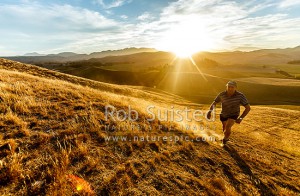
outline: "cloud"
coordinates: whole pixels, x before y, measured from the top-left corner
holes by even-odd
[[[46,31],[54,32],[69,31],[74,31],[101,30],[110,29],[117,26],[117,22],[113,20],[106,18],[102,15],[97,12],[91,11],[86,9],[75,7],[68,5],[56,5],[46,6],[38,4],[30,5],[12,5],[0,6],[1,16],[1,22],[5,24],[5,21],[11,21],[13,26],[17,27],[21,26],[24,27],[23,31],[29,30]]]
[[[105,9],[109,9],[119,7],[132,2],[132,0],[114,0],[110,3],[109,4],[105,3],[104,4],[104,0],[96,0],[96,4],[97,3]]]
[[[290,7],[298,5],[300,5],[300,1],[298,0],[283,0],[279,5],[279,7],[284,8]]]
[[[129,18],[128,17],[127,15],[121,15],[120,18],[125,20]]]
[[[155,19],[156,18],[149,13],[150,12],[146,12],[141,15],[137,17],[137,19],[142,21],[151,20]]]
[[[206,1],[202,0],[197,1],[191,0],[181,0],[172,3],[162,11],[158,20],[147,24],[141,23],[139,29],[143,30],[142,33],[158,39],[152,41],[156,42],[158,47],[169,45],[173,47],[175,43],[182,44],[186,43],[200,49],[203,45],[209,46],[209,49],[217,49],[223,48],[232,49],[245,44],[262,47],[280,47],[293,46],[300,43],[295,43],[295,40],[300,40],[300,27],[299,27],[300,18],[290,18],[288,14],[280,14],[276,13],[272,14],[264,15],[264,9],[271,8],[278,5],[270,1],[252,1],[244,2],[217,0]]]
[[[59,5],[55,4],[47,5],[36,3],[26,4],[12,5],[0,5],[0,14],[1,12],[0,23],[4,28],[1,29],[0,36],[0,42],[4,45],[8,46],[6,50],[11,50],[11,52],[18,53],[28,52],[29,47],[30,49],[39,51],[48,48],[52,48],[52,50],[57,50],[67,48],[73,51],[75,50],[70,47],[84,39],[92,39],[99,37],[105,37],[105,39],[99,39],[98,46],[106,47],[102,40],[107,40],[108,34],[119,34],[123,31],[119,28],[123,25],[116,21],[105,17],[97,12],[78,7],[74,7],[70,5]],[[92,49],[97,51],[97,48]],[[89,48],[85,46],[82,48]]]

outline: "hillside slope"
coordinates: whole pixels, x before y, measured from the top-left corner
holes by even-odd
[[[238,82],[239,90],[246,94],[252,104],[287,105],[296,105],[300,103],[300,80],[295,78],[294,75],[300,74],[300,70],[296,64],[289,67],[283,66],[290,71],[286,72],[277,67],[252,65],[234,66],[214,66],[213,61],[203,60],[198,59],[196,65],[189,59],[175,59],[167,53],[160,53],[140,53],[136,55],[132,55],[115,57],[109,57],[101,59],[94,59],[90,61],[73,62],[68,64],[45,64],[40,66],[64,73],[103,82],[151,87],[154,87],[178,95],[194,102],[208,104],[214,99],[218,92],[224,90],[224,84],[229,80],[235,80]]]
[[[300,193],[299,161],[300,157],[299,111],[258,106],[253,106],[252,111],[242,124],[234,127],[232,141],[224,148],[220,146],[218,140],[221,136],[220,121],[210,122],[204,120],[197,123],[198,129],[187,129],[179,126],[196,125],[194,121],[174,122],[161,120],[147,121],[149,114],[144,109],[151,104],[157,113],[172,106],[178,110],[187,107],[191,110],[200,109],[204,111],[209,106],[191,103],[177,96],[159,91],[146,90],[97,82],[7,60],[0,59],[0,195],[151,195],[279,195],[296,195]],[[119,110],[128,111],[129,106],[138,112],[139,118],[135,122],[106,120],[104,112],[107,105],[112,105]],[[120,128],[106,130],[108,125]],[[207,140],[215,137],[216,141]]]

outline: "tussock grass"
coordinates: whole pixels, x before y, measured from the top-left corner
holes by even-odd
[[[131,125],[129,121],[119,122],[105,121],[104,111],[107,104],[113,105],[118,109],[128,110],[128,105],[139,112],[141,118],[131,124],[142,125],[147,122],[148,114],[144,111],[145,107],[152,104],[156,106],[155,112],[168,108],[172,105],[181,109],[187,106],[193,109],[205,108],[209,106],[190,103],[176,96],[148,92],[141,89],[95,82],[27,65],[1,59],[0,68],[0,195],[141,195],[145,194],[158,195],[204,195],[295,194],[299,192],[299,155],[295,152],[300,149],[297,143],[299,138],[298,125],[293,118],[299,115],[298,111],[281,110],[259,107],[254,107],[253,114],[249,116],[243,125],[237,125],[233,133],[234,144],[222,149],[217,142],[200,141],[200,142],[152,140],[148,141],[104,141],[109,136],[131,137],[138,136],[145,139],[149,136],[171,137],[185,135],[194,140],[200,135],[199,131],[186,131],[178,129],[179,124],[156,120],[149,123],[155,127],[162,125],[162,130],[135,129],[115,130],[105,131],[105,125],[110,124],[117,126]],[[222,131],[218,129],[203,133],[210,135],[220,136]],[[220,122],[214,122],[215,127],[221,127]],[[259,118],[263,114],[271,118]],[[287,132],[292,134],[284,139]],[[167,128],[174,124],[175,129]],[[202,122],[205,126],[208,122]]]

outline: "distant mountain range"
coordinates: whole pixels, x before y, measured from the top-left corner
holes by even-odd
[[[151,48],[127,48],[119,50],[111,50],[99,52],[95,52],[90,54],[79,54],[71,52],[65,52],[57,54],[49,54],[45,55],[36,53],[28,53],[23,56],[7,57],[5,58],[25,63],[37,64],[38,63],[46,63],[50,62],[53,63],[57,62],[58,63],[79,61],[88,60],[108,62],[122,62],[134,59],[135,63],[143,64],[147,61],[143,58],[151,56],[150,60],[161,64],[159,61],[163,58],[163,63],[170,62],[174,59],[174,54],[166,52],[159,52],[158,50]],[[300,46],[294,48],[276,49],[263,49],[246,52],[241,51],[225,52],[200,52],[193,55],[193,57],[197,62],[197,60],[201,61],[201,59],[210,59],[220,64],[226,65],[247,64],[287,64],[288,62],[300,60]],[[149,55],[144,54],[149,52]]]
[[[33,53],[27,53],[22,56],[47,56],[44,54],[40,54],[36,52],[31,52]]]
[[[213,59],[214,60],[221,64],[227,65],[240,64],[268,64],[266,65],[273,64],[285,64],[289,62],[290,61],[300,60],[300,46],[298,46],[294,48],[278,49],[263,49],[246,52],[239,51],[227,52],[211,53],[213,52],[201,52],[194,55],[195,58],[198,57]]]
[[[86,60],[94,58],[100,58],[110,56],[117,56],[134,54],[144,52],[157,52],[157,50],[152,48],[137,48],[131,47],[133,48],[128,48],[117,50],[110,50],[98,52],[94,52],[90,54],[79,54],[71,52],[64,52],[56,54],[40,54],[35,52],[31,53],[27,53],[22,56],[6,57],[8,59],[14,60],[26,63],[30,63],[53,62],[66,62],[73,61]]]

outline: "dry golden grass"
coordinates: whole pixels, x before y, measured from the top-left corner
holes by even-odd
[[[157,141],[104,141],[109,136],[115,136],[131,138],[135,136],[146,138],[150,136],[166,136],[171,137],[185,135],[194,140],[201,134],[221,136],[220,122],[198,123],[203,125],[212,124],[219,129],[202,132],[196,131],[183,131],[177,128],[181,125],[157,120],[150,123],[153,127],[162,126],[162,130],[134,129],[106,131],[104,126],[110,123],[119,126],[131,125],[129,121],[119,122],[105,121],[104,109],[107,104],[127,110],[128,105],[139,112],[140,117],[133,125],[143,125],[148,117],[144,109],[148,104],[157,106],[156,110],[168,108],[172,105],[176,108],[188,107],[194,109],[205,109],[209,106],[193,104],[175,96],[159,93],[154,93],[129,87],[95,82],[43,69],[37,67],[0,59],[0,195],[167,195],[281,195],[296,195],[300,192],[299,169],[300,154],[299,135],[300,124],[298,122],[299,111],[261,107],[254,107],[249,115],[241,125],[235,125],[232,136],[233,142],[223,149],[218,142]],[[175,126],[174,130],[167,129],[171,125]]]
[[[239,78],[237,81],[241,82],[240,81],[252,83],[267,84],[267,85],[284,86],[300,86],[300,80],[296,79],[292,79],[276,78],[258,77],[249,77],[247,78]]]

